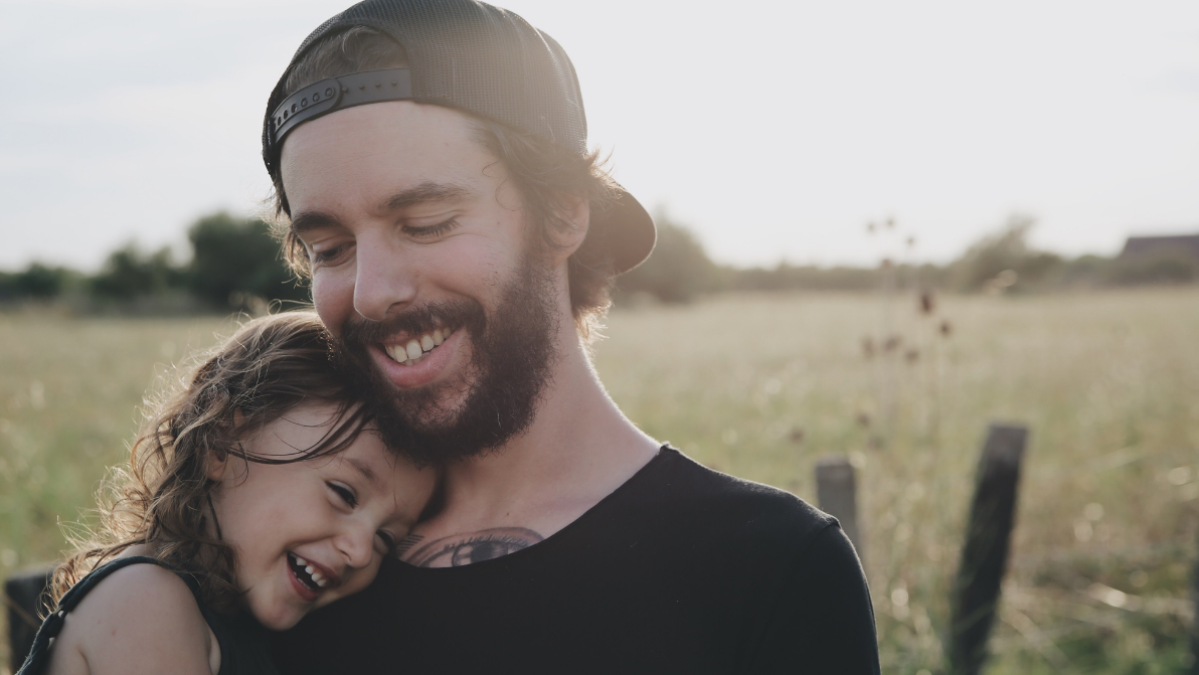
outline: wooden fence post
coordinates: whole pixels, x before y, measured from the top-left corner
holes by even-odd
[[[10,657],[10,671],[15,673],[19,669],[32,646],[35,635],[41,623],[40,616],[48,611],[43,594],[48,587],[55,568],[51,566],[28,569],[18,572],[8,578],[4,585],[4,603],[7,609]]]
[[[978,675],[987,656],[986,645],[999,600],[1001,579],[1004,575],[1015,514],[1019,475],[1028,433],[1024,426],[991,423],[977,470],[976,484],[959,569],[954,583],[951,604],[950,634],[947,646],[948,672],[952,675]]]
[[[1190,672],[1194,675],[1199,675],[1199,557],[1197,555],[1193,572],[1194,577],[1192,581],[1192,600],[1194,608],[1194,614],[1191,625],[1191,665]]]
[[[853,544],[860,558],[864,559],[864,542],[858,524],[856,501],[856,488],[855,469],[844,456],[831,456],[820,459],[816,467],[817,494],[818,508],[837,518],[843,530]]]

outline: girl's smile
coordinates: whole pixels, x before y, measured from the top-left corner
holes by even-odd
[[[323,589],[334,588],[340,583],[340,577],[324,566],[297,556],[293,553],[288,553],[288,560],[291,571],[301,597],[310,597],[314,600]]]

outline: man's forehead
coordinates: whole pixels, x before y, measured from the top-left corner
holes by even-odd
[[[281,159],[285,162],[289,156],[301,154],[334,158],[340,154],[353,151],[373,153],[391,150],[401,146],[411,151],[441,153],[469,148],[477,151],[482,149],[477,140],[477,123],[464,113],[441,106],[404,101],[391,101],[360,106],[335,112],[297,127],[284,142]]]
[[[419,202],[468,198],[478,193],[490,174],[496,174],[495,159],[478,141],[474,122],[461,113],[437,106],[402,102],[386,102],[341,111],[307,123],[292,131],[284,145],[281,164],[283,182],[295,216],[311,198],[326,203],[331,197],[353,200],[371,208],[399,209]]]

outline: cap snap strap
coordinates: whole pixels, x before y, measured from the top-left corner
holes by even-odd
[[[319,81],[294,93],[283,101],[274,111],[271,122],[271,145],[277,147],[291,130],[301,123],[335,111],[363,104],[395,100],[407,100],[412,98],[410,72],[406,67],[380,70],[365,71]]]

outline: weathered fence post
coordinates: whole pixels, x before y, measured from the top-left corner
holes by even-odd
[[[40,616],[48,611],[43,595],[49,584],[55,567],[51,566],[23,570],[9,577],[4,583],[4,603],[7,607],[10,656],[10,671],[15,672],[19,669],[32,646],[36,632],[41,623]]]
[[[842,456],[823,457],[816,465],[817,494],[818,508],[837,518],[843,530],[853,544],[860,558],[864,559],[864,543],[858,524],[856,502],[856,489],[855,470],[848,460]]]
[[[1193,572],[1194,577],[1192,581],[1192,601],[1194,608],[1194,613],[1191,624],[1191,671],[1192,675],[1199,675],[1199,556],[1197,556]]]
[[[1020,470],[1028,433],[1026,427],[993,423],[989,428],[977,471],[975,491],[969,517],[959,570],[953,586],[950,633],[946,651],[950,675],[978,675],[987,656],[986,645],[999,600],[1000,584],[1005,571],[1011,532],[1013,528]]]

